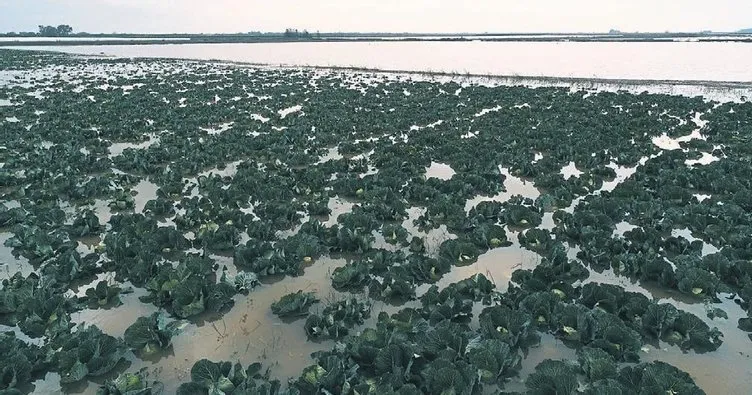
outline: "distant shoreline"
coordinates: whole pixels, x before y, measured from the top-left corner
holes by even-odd
[[[491,74],[485,73],[468,73],[456,71],[408,70],[394,69],[384,69],[354,66],[299,65],[235,61],[216,59],[197,59],[163,56],[144,56],[126,57],[102,54],[79,54],[48,49],[39,50],[7,48],[7,51],[27,51],[57,53],[75,57],[99,59],[119,59],[126,58],[132,61],[145,61],[158,60],[251,68],[334,71],[404,76],[410,76],[429,79],[439,79],[448,78],[455,81],[462,80],[483,84],[496,84],[510,86],[543,87],[550,86],[567,86],[577,89],[590,89],[620,91],[660,93],[672,95],[690,96],[702,96],[709,100],[724,101],[743,101],[752,99],[752,81],[677,80],[665,79],[646,79],[548,76]]]
[[[288,36],[281,34],[254,34],[178,35],[171,34],[159,35],[75,35],[63,37],[16,36],[0,36],[0,46],[6,47],[27,46],[86,46],[99,45],[103,46],[126,45],[157,45],[162,44],[181,45],[204,44],[259,43],[333,42],[465,42],[475,41],[498,42],[678,42],[752,42],[752,34],[738,33],[715,33],[711,34],[691,33],[655,33],[609,34],[601,33],[579,34],[536,33],[532,34],[514,34],[510,33],[496,34],[489,33],[479,34],[388,34],[378,33],[368,34],[353,33],[347,34],[319,33],[308,33],[308,35]],[[16,38],[20,41],[11,41]]]
[[[136,57],[124,57],[134,60],[153,60],[158,59],[174,61],[192,62],[254,68],[295,69],[313,70],[346,71],[364,73],[387,74],[422,76],[434,78],[444,77],[476,79],[486,79],[498,82],[515,83],[523,84],[528,83],[565,84],[601,84],[613,86],[650,87],[661,86],[680,86],[735,90],[748,90],[752,96],[752,81],[730,81],[647,79],[610,78],[538,76],[532,75],[511,75],[455,72],[449,71],[425,71],[373,68],[353,66],[332,66],[281,64],[233,61],[218,59],[196,59],[173,57],[153,57],[140,56]],[[117,56],[102,54],[76,54],[67,52],[47,51],[41,52],[52,52],[75,56],[99,58],[125,58]]]
[[[487,79],[491,80],[522,83],[527,82],[559,83],[566,84],[596,84],[634,86],[655,86],[659,85],[705,87],[720,89],[749,89],[752,94],[752,81],[677,80],[606,78],[582,77],[567,77],[520,75],[481,74],[441,71],[421,71],[390,69],[384,69],[350,66],[327,66],[272,64],[216,60],[195,60],[180,58],[166,58],[175,61],[191,61],[249,67],[270,68],[325,70],[383,74],[416,75],[431,77],[459,77],[473,79]],[[155,58],[143,57],[133,59],[161,59]]]

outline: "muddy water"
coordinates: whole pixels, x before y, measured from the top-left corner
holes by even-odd
[[[172,393],[177,383],[188,379],[190,369],[194,362],[200,359],[240,361],[243,365],[258,361],[271,368],[274,376],[284,381],[290,377],[297,377],[304,368],[312,363],[310,356],[312,352],[331,349],[333,342],[318,343],[307,341],[303,327],[305,318],[288,323],[271,313],[270,306],[283,295],[300,290],[316,293],[322,301],[335,300],[343,296],[332,289],[330,276],[333,269],[347,264],[344,259],[321,258],[305,269],[305,276],[285,278],[273,284],[263,284],[246,296],[237,295],[235,306],[221,317],[207,317],[188,326],[182,334],[174,339],[173,354],[154,364],[143,363],[143,365],[161,370],[161,376],[166,385],[167,393]]]
[[[712,304],[711,307],[719,307],[728,314],[728,319],[718,318],[714,320],[707,318],[704,304],[695,302],[690,304],[680,300],[676,300],[674,295],[665,296],[661,297],[659,292],[653,292],[654,296],[662,302],[672,303],[678,308],[694,314],[701,318],[711,327],[716,327],[724,334],[723,343],[716,351],[712,352],[699,354],[694,352],[684,353],[677,347],[661,343],[658,349],[651,346],[646,347],[647,352],[641,355],[642,360],[647,361],[660,360],[674,365],[691,374],[699,386],[709,394],[739,394],[748,393],[752,385],[752,346],[749,339],[744,332],[737,328],[737,319],[748,316],[736,303],[723,297],[720,304]]]
[[[547,359],[562,360],[576,360],[576,351],[566,346],[560,341],[550,334],[541,334],[541,340],[540,345],[529,350],[527,356],[523,359],[521,369],[518,377],[511,378],[504,386],[505,391],[525,393],[527,392],[524,382],[529,375],[534,372],[536,366],[543,361]]]
[[[419,230],[414,221],[426,212],[426,208],[422,207],[411,207],[406,210],[408,217],[400,224],[408,231],[411,236],[416,236],[422,238],[424,242],[424,245],[428,254],[436,256],[440,246],[445,240],[458,238],[457,236],[449,232],[446,226],[442,224],[437,228],[431,229],[426,232]]]
[[[518,269],[533,269],[540,261],[541,257],[537,254],[521,247],[518,243],[516,234],[507,233],[511,240],[514,240],[514,244],[509,247],[492,249],[485,253],[479,256],[477,261],[470,265],[458,267],[453,267],[451,272],[441,278],[437,284],[440,289],[454,282],[460,281],[470,277],[476,274],[482,274],[492,281],[501,292],[506,291],[513,272]]]
[[[496,201],[503,202],[509,200],[512,196],[519,195],[535,199],[540,195],[540,191],[535,187],[531,181],[527,181],[509,174],[508,168],[499,167],[501,174],[506,177],[504,183],[505,191],[491,197],[485,196],[479,196],[468,200],[465,207],[466,211],[469,211],[479,203],[485,201]]]
[[[134,371],[145,367],[166,384],[166,393],[173,393],[179,383],[188,380],[191,366],[200,359],[239,361],[246,364],[258,361],[271,368],[272,374],[284,382],[291,377],[297,377],[304,368],[313,362],[310,356],[312,352],[331,349],[334,343],[330,341],[318,343],[307,341],[303,328],[304,318],[288,323],[271,314],[270,305],[285,294],[299,290],[314,291],[325,303],[348,296],[332,289],[330,276],[334,268],[345,265],[347,260],[323,257],[305,269],[305,276],[267,281],[246,296],[235,296],[235,306],[223,314],[207,314],[191,321],[182,334],[173,339],[174,345],[161,355],[143,360],[130,353],[120,370]],[[752,364],[749,355],[752,351],[746,335],[736,328],[736,320],[746,314],[735,304],[727,299],[719,306],[729,315],[729,319],[709,320],[705,314],[706,306],[682,295],[632,282],[608,272],[600,274],[593,272],[587,281],[617,284],[673,304],[698,316],[724,333],[724,344],[716,352],[694,355],[690,358],[676,347],[661,343],[659,348],[647,346],[641,356],[643,361],[659,360],[669,362],[690,373],[700,386],[709,393],[744,393],[745,389],[752,388]],[[481,255],[475,263],[462,267],[455,267],[437,283],[440,288],[478,273],[488,277],[500,290],[505,291],[515,269],[533,269],[540,262],[541,256],[518,245],[516,231],[506,229],[512,246],[493,249]],[[155,306],[139,302],[138,297],[145,294],[144,289],[135,289],[134,293],[122,296],[123,305],[115,308],[83,311],[73,314],[72,319],[77,323],[95,324],[110,335],[122,337],[126,328],[141,316],[147,316],[158,310]],[[575,351],[566,347],[552,336],[543,333],[540,346],[532,349],[523,361],[521,374],[506,384],[506,390],[524,390],[524,380],[543,359],[574,359]],[[501,167],[506,191],[495,196],[470,199],[465,206],[468,210],[483,200],[505,201],[516,194],[535,199],[540,193],[531,182],[513,176]],[[456,237],[443,226],[425,233],[417,231],[413,223],[426,209],[412,206],[403,225],[412,234],[425,238],[429,252],[435,255],[442,241]],[[135,186],[136,213],[142,211],[146,202],[156,197],[157,185],[145,180]],[[352,210],[356,202],[333,196],[328,203],[332,213],[326,221],[327,226],[335,225],[338,215]],[[377,314],[382,311],[393,313],[404,307],[418,307],[420,302],[414,301],[405,305],[396,306],[374,301],[372,316],[362,327],[375,325]],[[35,393],[44,394],[59,391],[59,376],[50,373],[45,379],[36,383]],[[427,171],[427,175],[447,180],[454,173],[450,166],[434,163]],[[103,378],[86,385],[64,388],[67,392],[93,394]],[[15,260],[7,247],[0,247],[1,263],[24,266],[24,259]],[[635,172],[634,168],[617,168],[617,180],[605,187],[611,189]],[[235,274],[235,268],[229,256],[213,255],[218,264],[228,268],[228,274]],[[239,162],[233,162],[221,171],[215,169],[205,172],[233,176]],[[113,215],[102,200],[95,206],[103,221]],[[615,238],[634,226],[627,223],[619,223]],[[690,239],[692,233],[678,229],[673,233]],[[542,227],[552,227],[550,213],[546,214]],[[333,149],[326,156],[335,159],[339,153]],[[0,234],[0,241],[10,238],[10,234]],[[573,248],[569,255],[574,259],[577,249]],[[734,380],[718,380],[719,377],[734,377]],[[429,286],[423,286],[416,291],[420,294]],[[313,311],[322,308],[321,304],[313,307]],[[708,253],[714,251],[708,244]],[[26,263],[28,273],[32,268]]]
[[[131,354],[128,359],[130,363],[129,372],[146,367],[164,382],[166,393],[174,393],[180,382],[190,381],[190,370],[194,362],[201,359],[239,361],[245,365],[255,362],[262,362],[264,366],[272,368],[272,374],[284,382],[289,378],[298,376],[302,370],[313,362],[309,355],[313,352],[331,349],[334,343],[330,341],[312,342],[307,340],[303,327],[305,317],[291,322],[285,321],[271,313],[270,306],[283,295],[300,290],[315,292],[322,302],[312,307],[312,311],[322,308],[322,304],[342,299],[348,295],[335,291],[331,286],[330,276],[333,270],[348,263],[343,259],[321,258],[305,269],[305,275],[298,277],[287,277],[275,282],[263,284],[245,296],[239,295],[235,297],[235,305],[223,314],[203,314],[192,320],[180,335],[173,338],[173,346],[162,354],[148,360],[142,360]],[[141,303],[137,298],[146,292],[138,289],[133,293],[122,297],[123,305],[109,310],[87,310],[73,315],[74,321],[97,325],[107,334],[122,337],[126,328],[141,316],[147,316],[158,310],[154,305]],[[60,380],[54,375],[49,375],[46,381],[38,383],[36,393],[46,393],[51,388],[56,388],[55,380]],[[97,385],[93,383],[84,388],[67,388],[71,392],[89,394],[96,393]],[[389,307],[380,305],[378,312]]]
[[[175,338],[173,347],[155,358],[143,361],[130,353],[126,364],[132,372],[145,366],[167,384],[167,393],[174,393],[178,383],[189,380],[189,371],[194,362],[202,358],[247,363],[261,361],[280,379],[298,376],[303,368],[312,362],[309,356],[311,352],[331,349],[333,342],[314,343],[306,341],[302,319],[289,324],[270,313],[270,305],[284,294],[299,290],[314,291],[325,301],[346,297],[331,288],[330,274],[335,268],[346,264],[346,259],[321,258],[306,269],[305,276],[264,281],[263,285],[246,296],[235,296],[236,305],[224,314],[205,315],[192,321],[181,336]],[[729,315],[729,319],[708,320],[705,315],[705,305],[676,294],[653,288],[648,284],[637,284],[610,274],[593,273],[588,281],[614,283],[676,305],[702,318],[712,326],[717,326],[726,335],[724,345],[716,352],[688,357],[677,348],[663,344],[658,348],[648,347],[642,357],[644,361],[657,360],[667,361],[689,372],[708,393],[743,393],[752,386],[749,355],[752,351],[745,334],[736,328],[736,320],[745,314],[733,302],[725,301],[720,305]],[[506,229],[513,246],[493,250],[481,255],[473,265],[455,268],[439,282],[440,288],[478,273],[488,276],[501,291],[507,288],[512,272],[517,269],[532,269],[541,260],[540,256],[521,247],[517,242],[517,233]],[[137,297],[146,293],[143,289],[136,289],[135,293],[122,296],[123,306],[99,310],[85,310],[73,315],[73,322],[95,324],[113,336],[122,336],[126,328],[141,316],[146,316],[158,310],[154,306],[140,302]],[[524,391],[523,381],[539,362],[547,358],[572,359],[576,353],[551,336],[543,334],[540,346],[531,350],[524,362],[520,377],[512,380],[506,388]],[[505,201],[515,194],[535,198],[541,194],[530,182],[513,176],[502,167],[500,172],[507,177],[504,183],[506,191],[495,196],[476,197],[467,201],[466,210],[485,200]],[[403,224],[413,235],[425,237],[428,251],[435,255],[442,241],[456,237],[443,226],[425,233],[418,231],[412,222],[426,210],[413,206]],[[141,212],[147,201],[156,197],[157,185],[143,180],[132,189],[137,191],[135,212]],[[356,202],[334,197],[328,203],[332,213],[326,221],[327,226],[335,224],[340,214],[351,211]],[[31,268],[23,259],[15,260],[6,246],[0,248],[0,267],[5,272],[16,272],[5,268],[23,267],[30,272]],[[433,162],[426,170],[426,177],[434,177],[444,180],[451,178],[454,172],[449,165]],[[365,323],[372,327],[379,312],[394,312],[403,307],[417,307],[419,303],[414,301],[401,307],[375,301],[372,317]],[[38,383],[35,393],[59,393],[59,378],[51,373],[44,382]],[[610,190],[634,173],[636,169],[614,166],[618,176],[615,180],[604,184],[603,190]],[[153,138],[143,143],[121,143],[110,147],[110,154],[121,154],[126,148],[143,149],[154,143]],[[213,169],[203,173],[233,177],[240,162],[232,162],[221,170]],[[107,222],[112,214],[105,201],[97,201],[95,207],[102,222]],[[215,260],[232,274],[236,271],[230,256],[214,255]],[[65,388],[69,392],[94,393],[97,384],[87,384],[83,387]],[[566,178],[580,175],[573,162],[561,169]],[[342,159],[335,146],[327,151],[320,161]],[[553,225],[551,214],[546,213],[542,227],[550,229]],[[629,229],[630,224],[617,224],[617,235]],[[690,238],[691,234],[679,229],[675,234]],[[10,234],[0,234],[0,241],[7,239]],[[569,254],[572,259],[576,254],[575,247]],[[717,380],[728,376],[734,380]],[[379,170],[369,167],[369,173]],[[384,245],[382,237],[377,244]]]
[[[690,374],[699,386],[709,394],[746,394],[752,386],[752,347],[746,334],[736,327],[738,319],[747,316],[740,306],[725,296],[720,296],[721,304],[707,304],[698,299],[656,285],[630,281],[622,277],[617,277],[610,271],[599,273],[591,271],[587,282],[618,284],[628,291],[641,293],[661,303],[670,303],[680,309],[693,314],[705,321],[711,327],[717,327],[723,334],[723,344],[715,351],[707,353],[683,352],[680,348],[661,342],[658,349],[648,344],[640,356],[643,362],[663,361],[674,365]],[[728,319],[721,318],[711,319],[707,317],[707,308],[720,308],[728,314]],[[728,380],[719,378],[734,378]]]
[[[100,199],[96,199],[94,203],[91,208],[97,216],[101,224],[107,224],[111,218],[114,214],[109,206],[108,201]]]
[[[72,314],[71,318],[74,323],[85,323],[88,325],[97,325],[103,332],[116,337],[122,337],[129,326],[135,322],[138,317],[150,315],[158,310],[157,306],[140,302],[138,298],[149,294],[145,289],[130,287],[134,292],[126,294],[121,294],[120,297],[122,304],[121,306],[104,309],[86,309]],[[77,293],[81,297],[87,287],[81,287]],[[90,284],[90,286],[95,286],[99,280],[99,278]],[[120,288],[129,288],[129,284],[122,284]]]
[[[166,385],[167,393],[172,393],[180,382],[188,381],[191,365],[200,359],[239,361],[245,364],[260,361],[272,369],[272,374],[283,381],[291,377],[297,377],[304,368],[312,363],[311,352],[331,349],[333,341],[315,342],[307,341],[303,328],[304,318],[288,323],[271,314],[270,305],[284,295],[298,290],[313,291],[325,302],[337,300],[348,296],[331,288],[331,274],[334,269],[346,264],[347,260],[324,257],[313,263],[301,277],[287,277],[275,282],[266,282],[247,295],[236,295],[234,306],[222,315],[206,315],[191,321],[182,334],[173,339],[173,347],[158,358],[142,360],[133,355],[129,356],[129,372],[145,367],[159,376]],[[511,247],[492,250],[481,256],[473,265],[455,268],[438,283],[442,287],[481,272],[503,289],[507,287],[512,272],[518,268],[533,268],[539,258],[536,254],[521,248],[516,243]],[[134,293],[122,296],[123,306],[104,310],[85,310],[72,316],[74,321],[95,324],[112,336],[122,336],[126,328],[139,317],[149,315],[158,310],[154,306],[140,302],[137,297],[146,293],[143,289],[136,289]],[[411,223],[423,213],[423,208],[414,207],[408,210],[409,217],[402,223],[411,233],[425,237],[430,252],[437,253],[440,242],[455,237],[444,226],[422,234]],[[332,213],[326,222],[329,226],[335,224],[339,215],[352,210],[355,202],[333,196],[328,203]],[[382,311],[393,313],[404,307],[419,307],[418,300],[405,305],[395,306],[382,302],[374,302],[372,315],[362,327],[375,325],[377,315]],[[136,186],[136,210],[140,211],[147,200],[154,197],[156,186],[148,181],[143,181]],[[524,194],[530,185],[510,176],[505,184],[509,195]],[[231,258],[214,254],[213,257],[221,267],[226,266],[230,275],[235,273]],[[47,380],[37,386],[37,393],[42,393],[51,388],[55,388],[56,375],[49,375]],[[94,382],[86,387],[65,389],[71,392],[94,393],[96,386]],[[547,355],[553,352],[545,348],[533,350],[530,355]],[[312,307],[313,311],[322,308],[322,304]],[[510,232],[510,239],[516,240],[516,234]],[[452,171],[447,165],[444,171]]]
[[[717,247],[700,239],[695,237],[689,229],[684,228],[682,229],[672,229],[672,236],[677,237],[682,237],[686,239],[690,242],[699,241],[703,243],[703,247],[701,253],[702,256],[704,256],[715,253],[721,251]]]
[[[694,298],[650,284],[642,284],[617,276],[610,271],[599,273],[592,271],[586,282],[595,282],[617,284],[629,291],[639,292],[662,303],[670,303],[701,318],[711,327],[717,327],[724,335],[722,346],[714,352],[699,354],[694,352],[686,353],[679,348],[661,342],[658,349],[650,345],[643,349],[640,360],[647,362],[659,360],[670,363],[689,373],[708,394],[745,394],[752,385],[752,347],[746,334],[737,328],[737,319],[748,316],[736,303],[723,297],[720,304],[707,304]],[[480,256],[474,264],[463,267],[455,267],[438,282],[439,288],[478,273],[486,275],[502,291],[507,288],[512,272],[517,269],[532,269],[540,262],[541,256],[521,247],[517,241],[517,233],[506,229],[509,238],[513,243],[511,247],[493,249]],[[540,346],[532,349],[523,361],[520,376],[507,383],[504,390],[525,391],[524,380],[533,370],[535,366],[544,359],[576,359],[576,353],[550,335],[543,334]],[[507,177],[504,184],[507,191],[493,197],[480,197],[469,200],[466,206],[468,210],[481,201],[488,200],[504,201],[517,194],[535,199],[540,193],[531,183],[510,175],[504,168],[500,170]],[[611,190],[636,172],[636,167],[631,168],[614,166],[617,176],[615,180],[604,184],[602,190]],[[707,308],[720,308],[728,314],[729,319],[717,318],[713,320],[707,317]],[[636,226],[624,222],[617,224],[614,237],[619,237]],[[686,229],[673,230],[672,235],[684,237],[691,241],[698,240]],[[704,242],[703,255],[718,252],[717,247]],[[571,163],[564,173],[570,176],[577,176],[575,167]],[[576,259],[577,246],[568,252],[569,259]],[[546,215],[541,227],[546,228]],[[731,380],[719,380],[723,377],[734,378]]]
[[[331,211],[331,213],[325,221],[322,221],[322,224],[328,227],[330,227],[336,224],[340,215],[351,212],[356,204],[354,201],[341,197],[337,196],[336,197],[330,198],[328,202],[328,207]]]

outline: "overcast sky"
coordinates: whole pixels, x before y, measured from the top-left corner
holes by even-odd
[[[281,31],[288,27],[326,32],[347,31],[378,32],[603,32],[613,28],[625,31],[698,31],[702,30],[729,31],[752,27],[752,0],[567,0],[310,0],[304,1],[282,0],[0,0],[0,31],[35,31],[38,24],[52,25],[69,24],[77,31],[98,32],[132,32],[136,33]]]

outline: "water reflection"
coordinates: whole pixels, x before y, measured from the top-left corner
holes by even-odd
[[[308,66],[347,66],[372,69],[389,70],[452,72],[513,76],[542,76],[642,80],[752,81],[752,70],[745,65],[751,63],[752,49],[746,43],[676,42],[629,43],[625,42],[333,42],[322,43],[302,42],[275,44],[228,44],[91,46],[35,47],[40,50],[49,50],[96,55],[102,53],[125,57],[157,57],[229,61],[258,64]]]

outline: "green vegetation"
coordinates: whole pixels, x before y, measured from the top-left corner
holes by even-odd
[[[295,317],[308,315],[309,310],[311,306],[319,301],[316,297],[314,293],[305,293],[299,290],[298,292],[285,295],[278,301],[272,304],[271,307],[272,312],[280,317]]]
[[[0,224],[8,270],[0,289],[0,349],[6,357],[0,365],[0,390],[28,392],[50,371],[64,389],[96,379],[100,394],[156,394],[162,392],[185,394],[475,394],[498,391],[527,391],[531,393],[703,393],[690,375],[659,359],[671,349],[693,359],[700,353],[740,353],[727,345],[748,344],[752,303],[752,104],[655,94],[461,84],[336,71],[274,69],[164,60],[105,59],[0,50]],[[276,376],[274,363],[264,373],[258,359],[284,357],[276,331],[267,338],[253,331],[265,321],[298,327],[297,335],[320,347],[293,378]],[[525,358],[553,341],[576,351],[576,358],[539,358],[537,366]],[[233,354],[193,355],[193,346],[226,342],[232,342]],[[120,331],[98,314],[139,311]],[[292,287],[285,280],[309,276],[326,270],[325,281]],[[224,317],[240,308],[250,315],[224,331]],[[452,167],[446,178],[425,175],[433,162]],[[216,332],[216,340],[192,336],[205,326]],[[536,256],[534,263],[512,257]]]
[[[45,37],[62,37],[71,35],[73,31],[72,27],[68,25],[48,26],[39,25],[38,35]]]

